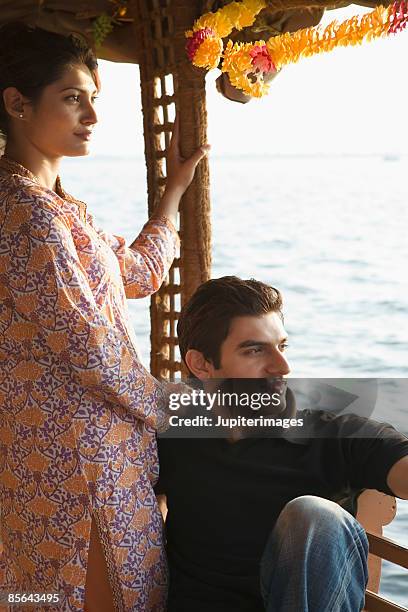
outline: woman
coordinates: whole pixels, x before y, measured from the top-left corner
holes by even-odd
[[[155,433],[164,396],[162,388],[139,362],[125,298],[144,297],[158,290],[174,258],[178,240],[174,226],[180,198],[193,178],[195,167],[208,148],[203,146],[185,163],[178,156],[177,130],[170,149],[167,188],[156,212],[129,248],[122,239],[97,229],[84,204],[64,191],[57,173],[62,157],[88,154],[91,134],[97,120],[94,104],[99,88],[96,58],[81,41],[15,23],[0,28],[0,129],[6,137],[5,155],[0,161],[0,417],[0,470],[1,537],[4,548],[0,563],[1,589],[10,594],[25,593],[36,610],[44,608],[42,593],[55,594],[54,607],[46,609],[98,612],[106,610],[147,611],[165,609],[166,574],[161,518],[152,488],[158,473]]]

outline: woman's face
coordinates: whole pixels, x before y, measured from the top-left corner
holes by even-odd
[[[89,151],[92,130],[97,122],[97,115],[94,107],[96,96],[98,92],[89,69],[84,65],[67,67],[62,77],[44,88],[40,98],[35,104],[28,103],[24,104],[24,125],[25,135],[33,146],[45,156],[51,158],[66,156],[78,156],[87,155]]]

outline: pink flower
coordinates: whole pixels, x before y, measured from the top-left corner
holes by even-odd
[[[249,53],[252,59],[252,64],[254,68],[264,73],[272,72],[276,72],[276,68],[271,58],[268,50],[266,45],[256,45]]]
[[[207,27],[194,32],[193,36],[189,38],[186,44],[186,51],[190,61],[193,61],[195,54],[197,50],[200,46],[203,41],[207,38],[215,36],[215,33],[213,29],[209,27]]]
[[[394,2],[391,8],[391,14],[393,18],[387,34],[395,34],[403,30],[407,27],[408,23],[408,3],[403,1],[399,2]]]

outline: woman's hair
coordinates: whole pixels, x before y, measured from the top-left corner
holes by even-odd
[[[6,24],[0,28],[0,134],[7,136],[9,124],[9,116],[5,108],[3,98],[3,91],[9,87],[14,87],[34,104],[38,101],[44,88],[61,78],[66,68],[83,64],[87,66],[91,73],[97,88],[99,88],[99,79],[97,71],[97,60],[91,48],[81,39],[73,35],[65,36],[21,23],[16,22]]]

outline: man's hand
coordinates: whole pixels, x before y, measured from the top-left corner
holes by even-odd
[[[393,491],[394,495],[402,499],[408,499],[408,456],[405,456],[394,464],[390,470],[387,477],[387,483],[390,489]]]

